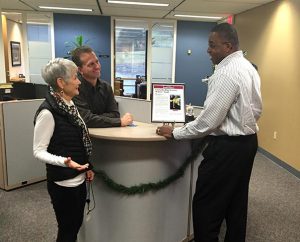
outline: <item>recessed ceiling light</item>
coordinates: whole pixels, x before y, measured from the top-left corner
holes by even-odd
[[[0,12],[3,14],[16,14],[21,15],[23,13],[15,12]]]
[[[133,27],[121,26],[117,26],[116,29],[125,30],[129,29],[132,30],[145,30],[145,28],[141,27]]]
[[[141,2],[125,1],[111,0],[107,0],[108,3],[121,4],[137,5],[150,6],[169,6],[169,4],[167,3],[157,3]]]
[[[192,18],[196,18],[209,19],[213,19],[217,20],[222,19],[222,17],[212,16],[207,16],[191,15],[176,14],[173,16],[177,17],[181,17]]]
[[[80,11],[91,12],[94,10],[92,9],[73,8],[59,7],[43,6],[39,6],[39,8],[43,9],[47,9],[60,10],[75,11]]]
[[[50,25],[50,23],[36,22],[28,21],[27,24],[38,25]]]

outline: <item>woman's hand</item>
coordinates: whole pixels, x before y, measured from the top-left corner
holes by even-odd
[[[81,165],[72,160],[71,157],[69,157],[63,162],[70,168],[75,169],[79,171],[81,171],[86,169],[90,166],[89,165],[88,163],[83,165]]]
[[[88,170],[86,173],[86,179],[89,183],[90,182],[94,179],[94,172],[92,170]]]

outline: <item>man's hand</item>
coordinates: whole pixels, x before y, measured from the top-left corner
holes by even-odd
[[[121,127],[124,127],[128,125],[132,124],[133,120],[133,116],[129,113],[125,113],[123,117],[121,119]]]
[[[90,182],[94,179],[94,172],[92,170],[88,170],[86,173],[86,179],[89,183]]]
[[[88,163],[83,165],[81,165],[72,160],[69,156],[64,162],[69,168],[75,169],[79,171],[81,171],[87,169],[89,165]]]
[[[167,125],[163,125],[163,126],[157,128],[156,130],[156,134],[161,135],[159,136],[163,136],[169,139],[172,139],[173,138],[172,131],[173,133],[173,129],[172,127]]]

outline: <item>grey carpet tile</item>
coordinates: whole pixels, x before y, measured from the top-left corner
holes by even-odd
[[[56,238],[57,225],[56,224],[55,217],[46,187],[46,182],[42,182],[17,189],[8,192],[0,190],[0,199],[1,203],[0,210],[0,242],[54,242]]]
[[[258,153],[256,157],[250,184],[249,199],[248,224],[247,237],[247,241],[252,242],[300,242],[300,180],[259,153]]]
[[[250,183],[248,220],[247,237],[247,242],[300,242],[300,180],[283,169],[261,154],[259,152],[256,157]],[[45,181],[7,192],[0,189],[0,242],[54,242],[56,237],[57,227],[54,214],[47,191]],[[226,227],[225,222],[221,230],[220,241],[223,240]]]

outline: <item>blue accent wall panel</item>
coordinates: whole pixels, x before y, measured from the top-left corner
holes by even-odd
[[[207,89],[207,84],[200,81],[207,76],[210,76],[212,73],[212,64],[208,54],[207,55],[208,39],[210,31],[216,23],[201,22],[183,21],[177,21],[177,36],[176,59],[175,82],[178,83],[186,83],[186,103],[192,103],[192,105],[196,105],[203,106],[206,97]],[[187,54],[188,49],[192,51],[191,55]]]
[[[67,42],[74,41],[75,37],[79,35],[83,35],[84,41],[88,41],[86,45],[92,47],[95,51],[101,63],[102,68],[101,73],[101,79],[108,81],[110,84],[111,78],[111,61],[110,57],[111,50],[110,17],[106,16],[81,15],[69,14],[58,14],[54,13],[54,26],[55,48],[55,57],[66,57],[68,49],[64,43]],[[100,58],[98,54],[104,55],[108,55],[109,57],[104,58]]]

